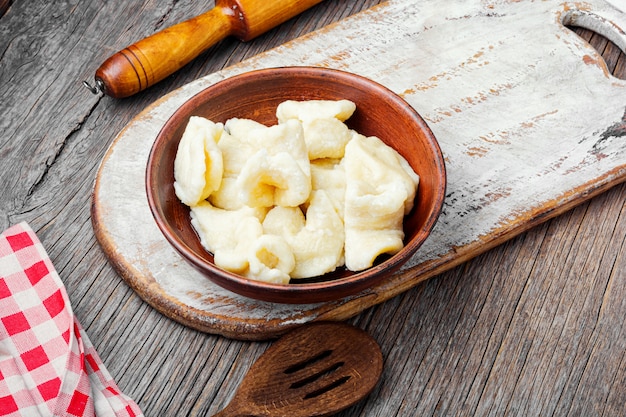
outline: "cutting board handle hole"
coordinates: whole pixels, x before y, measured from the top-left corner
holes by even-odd
[[[623,80],[626,80],[624,75],[619,76],[615,74],[624,74],[623,68],[626,68],[626,33],[621,29],[610,21],[592,13],[573,10],[564,14],[562,18],[562,24],[592,46],[604,60],[604,64],[611,74]],[[611,55],[617,50],[621,51],[618,58],[608,61],[604,58]]]

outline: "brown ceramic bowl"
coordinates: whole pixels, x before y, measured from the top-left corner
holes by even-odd
[[[401,98],[386,88],[366,78],[342,71],[311,67],[289,67],[253,71],[232,77],[212,85],[185,102],[171,117],[158,135],[149,156],[146,175],[146,185],[148,202],[158,226],[166,238],[184,259],[217,284],[240,295],[265,301],[287,303],[312,303],[338,299],[357,293],[383,280],[410,258],[428,236],[438,217],[443,204],[446,185],[445,165],[439,146],[431,131],[416,111]],[[232,117],[247,118],[269,125],[276,124],[275,111],[278,104],[287,99],[298,100],[325,99],[329,100],[348,99],[356,103],[357,109],[347,124],[358,132],[367,136],[377,136],[404,156],[420,177],[414,209],[405,217],[405,247],[395,255],[382,260],[371,268],[357,273],[342,269],[314,279],[300,280],[284,285],[254,281],[216,267],[211,253],[204,249],[190,222],[189,209],[177,199],[173,186],[173,166],[178,144],[191,115],[203,116],[215,122],[224,122]]]

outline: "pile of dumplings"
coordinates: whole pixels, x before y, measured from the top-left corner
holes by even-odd
[[[345,122],[355,111],[356,105],[348,100],[283,101],[276,109],[278,124],[269,127],[250,119],[233,118],[221,124],[196,116],[191,117],[179,144],[174,164],[175,192],[180,201],[190,207],[191,221],[204,247],[213,254],[216,266],[255,280],[285,284],[294,279],[319,276],[343,266],[354,272],[370,268],[379,255],[397,253],[404,245],[403,218],[412,208],[420,178],[401,155],[376,137],[367,137],[349,129]]]

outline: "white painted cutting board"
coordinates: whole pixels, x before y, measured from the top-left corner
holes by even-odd
[[[626,51],[626,7],[625,0],[572,2],[555,1],[393,0],[180,88],[143,111],[119,134],[103,161],[94,187],[92,219],[96,236],[116,269],[136,292],[158,310],[177,321],[203,331],[241,339],[265,339],[279,335],[294,326],[311,320],[348,318],[478,254],[626,179],[626,81],[611,77],[598,53],[566,27],[564,23],[586,27],[602,34]],[[151,218],[144,191],[144,172],[149,150],[159,130],[176,108],[197,92],[221,79],[253,69],[295,65],[316,65],[346,70],[371,78],[403,96],[426,120],[440,143],[447,164],[448,188],[444,210],[430,238],[402,270],[368,291],[339,301],[309,305],[280,305],[247,299],[221,289],[186,264],[164,239]]]

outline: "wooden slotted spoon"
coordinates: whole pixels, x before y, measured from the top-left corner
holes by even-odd
[[[330,416],[353,405],[370,393],[377,383],[382,373],[383,361],[381,350],[376,341],[364,331],[344,323],[326,322],[318,322],[305,325],[290,332],[277,341],[255,362],[242,382],[229,405],[213,417],[238,417],[266,416],[313,417]]]

